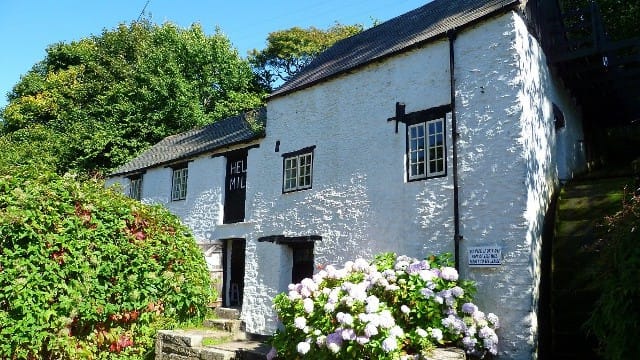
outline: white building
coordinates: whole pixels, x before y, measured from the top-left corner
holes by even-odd
[[[191,226],[214,272],[224,268],[221,288],[225,305],[240,305],[248,333],[271,334],[278,325],[270,301],[292,281],[311,274],[318,267],[388,251],[418,257],[445,252],[455,253],[461,277],[477,282],[477,302],[481,309],[501,316],[500,358],[532,359],[537,349],[541,254],[545,216],[559,183],[585,168],[580,111],[547,66],[545,56],[537,40],[528,31],[523,4],[516,0],[438,0],[335,44],[296,77],[271,94],[265,110],[250,114],[249,119],[266,119],[266,131],[255,133],[244,115],[228,119],[205,128],[167,138],[113,174],[109,183],[119,182],[127,192],[132,186],[143,202],[164,204]],[[469,250],[479,247],[501,252],[497,262],[480,264],[469,258]]]

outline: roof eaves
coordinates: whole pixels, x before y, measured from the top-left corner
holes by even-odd
[[[245,144],[249,144],[264,137],[264,134],[257,134],[256,136],[249,138],[228,143],[222,144],[213,148],[201,151],[196,151],[189,153],[167,160],[157,162],[137,168],[124,171],[111,173],[107,177],[112,178],[110,177],[124,176],[146,172],[148,169],[160,167],[166,167],[172,164],[182,163],[192,158],[209,153],[213,153],[219,150]]]

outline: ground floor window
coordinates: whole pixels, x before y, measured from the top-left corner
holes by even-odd
[[[186,199],[187,191],[188,167],[184,166],[185,167],[173,168],[172,184],[171,199],[173,201],[182,200]]]
[[[129,191],[129,197],[137,200],[141,200],[142,196],[141,197],[142,191],[142,175],[135,175],[137,176],[133,176],[129,177],[130,182]]]

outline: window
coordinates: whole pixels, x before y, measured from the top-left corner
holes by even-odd
[[[408,179],[411,180],[423,179],[432,177],[441,176],[446,174],[445,139],[445,121],[444,117],[424,122],[419,122],[408,126],[407,130],[408,132],[407,137],[408,145],[407,149],[408,155]]]
[[[171,200],[173,201],[182,200],[186,199],[187,191],[187,187],[188,169],[185,165],[184,167],[176,168],[173,169],[172,185]]]
[[[140,175],[136,175],[138,176],[133,176],[129,178],[130,182],[129,191],[129,197],[130,197],[137,200],[141,200],[142,188],[142,176]]]
[[[312,188],[313,158],[313,151],[315,147],[310,147],[295,152],[289,153],[283,155],[284,160],[283,183],[283,192],[290,192]]]

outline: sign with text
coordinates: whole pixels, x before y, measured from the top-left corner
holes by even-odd
[[[496,267],[501,265],[502,254],[501,253],[501,248],[497,246],[485,246],[481,247],[472,247],[468,248],[468,262],[469,266],[474,267]]]

